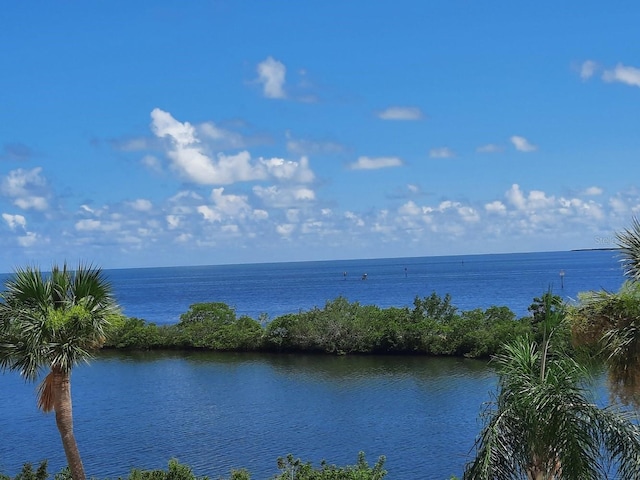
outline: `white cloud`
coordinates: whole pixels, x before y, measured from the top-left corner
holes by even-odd
[[[267,187],[257,186],[253,186],[253,193],[265,203],[268,207],[283,208],[299,205],[302,202],[309,202],[315,200],[315,192],[309,188],[303,187],[283,187],[271,186]]]
[[[221,213],[217,210],[209,206],[205,205],[197,206],[197,211],[201,214],[206,221],[211,222],[218,222],[222,221],[222,217]]]
[[[173,230],[179,227],[181,223],[181,217],[177,215],[172,215],[172,214],[165,217],[169,230]]]
[[[276,230],[279,235],[285,237],[290,237],[294,231],[295,229],[295,225],[291,224],[281,224],[276,226]]]
[[[173,168],[179,172],[181,176],[194,183],[206,185],[227,185],[239,182],[273,179],[283,182],[296,183],[310,183],[316,178],[310,167],[307,157],[303,157],[298,161],[291,161],[280,158],[265,159],[261,158],[253,162],[249,151],[241,151],[232,155],[222,153],[212,156],[208,153],[208,148],[202,142],[193,126],[187,122],[182,123],[176,120],[168,113],[156,108],[151,112],[152,122],[152,130],[159,138],[167,138],[169,142],[167,156],[172,162]],[[210,127],[204,129],[212,135]]]
[[[267,172],[273,177],[279,180],[291,180],[298,183],[309,183],[313,181],[315,177],[314,173],[309,167],[309,162],[307,157],[302,157],[299,162],[285,160],[280,158],[260,159],[260,163],[264,165]]]
[[[18,214],[14,215],[3,213],[2,216],[3,219],[7,224],[11,230],[15,230],[18,227],[25,229],[26,227],[26,220],[24,216]]]
[[[28,197],[19,198],[14,200],[14,204],[20,208],[24,210],[31,209],[41,211],[47,210],[49,205],[47,199],[43,197],[32,196]]]
[[[404,165],[401,159],[397,157],[379,157],[373,158],[365,156],[360,156],[357,161],[349,165],[349,168],[353,170],[370,170],[393,167],[398,167]]]
[[[524,209],[526,206],[526,201],[524,195],[521,190],[518,184],[513,184],[511,188],[506,192],[505,196],[510,204],[520,210]]]
[[[50,206],[46,197],[47,183],[45,179],[41,174],[42,169],[38,167],[31,170],[27,170],[19,169],[11,171],[2,181],[0,185],[0,193],[12,200],[15,205],[24,210],[31,209],[39,211],[44,211]]]
[[[525,137],[513,135],[510,140],[516,149],[521,152],[531,152],[536,151],[538,147],[530,143]]]
[[[174,168],[190,181],[201,184],[220,185],[230,184],[239,181],[245,181],[265,179],[267,175],[262,165],[252,165],[250,155],[246,150],[229,156],[220,153],[215,160],[209,157],[204,151],[192,125],[187,122],[182,123],[174,119],[169,113],[156,108],[151,112],[153,132],[160,138],[169,138],[171,142],[171,147],[167,153],[168,157],[173,161]]]
[[[284,90],[284,86],[286,73],[286,68],[284,64],[269,56],[266,60],[258,64],[257,69],[259,80],[263,85],[263,93],[265,97],[270,98],[279,99],[286,98],[286,94]]]
[[[266,210],[260,209],[254,209],[252,213],[252,218],[256,220],[266,220],[269,218],[269,214]]]
[[[586,60],[588,61],[583,62],[580,68],[580,75],[581,79],[586,80],[590,78],[594,75],[598,68],[597,62],[590,60]]]
[[[438,159],[447,158],[451,158],[455,157],[455,154],[450,148],[446,147],[441,147],[439,148],[435,148],[430,150],[429,153],[430,158],[440,158]]]
[[[417,107],[410,107],[392,106],[378,113],[378,118],[385,120],[419,120],[423,118],[423,114],[421,110]]]
[[[398,211],[401,215],[405,215],[412,216],[420,214],[422,210],[416,203],[412,201],[408,201],[400,207],[399,207]]]
[[[602,77],[605,82],[618,82],[633,86],[640,87],[640,69],[618,63],[614,69],[604,71]]]
[[[504,151],[504,147],[496,144],[486,144],[476,148],[476,152],[481,153],[498,153]]]
[[[487,212],[492,213],[502,214],[506,213],[507,209],[505,205],[500,201],[496,200],[486,204],[485,205],[484,207]]]
[[[249,212],[251,209],[246,196],[235,195],[231,194],[224,194],[224,188],[217,188],[212,190],[211,194],[211,198],[218,212],[227,216],[236,216]]]
[[[353,212],[349,211],[344,212],[344,217],[347,219],[353,224],[358,227],[362,227],[365,226],[365,221],[359,216]]]

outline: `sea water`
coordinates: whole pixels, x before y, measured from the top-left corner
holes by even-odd
[[[290,453],[317,464],[323,459],[342,465],[355,463],[359,451],[365,452],[370,463],[385,454],[389,479],[444,480],[461,473],[472,455],[473,443],[481,427],[480,415],[495,389],[495,375],[487,362],[464,359],[416,357],[226,354],[107,353],[74,370],[72,380],[75,432],[88,475],[100,478],[126,476],[131,468],[165,468],[170,457],[191,465],[197,475],[228,476],[232,468],[248,467],[254,480],[265,480],[277,473],[276,458]],[[502,304],[525,316],[532,299],[550,289],[570,301],[582,291],[604,289],[616,291],[624,280],[616,254],[606,251],[471,256],[114,270],[105,271],[126,314],[159,323],[172,323],[195,302],[221,301],[234,306],[239,314],[271,317],[316,307],[340,296],[362,303],[383,306],[410,306],[416,296],[450,293],[454,304],[464,310]],[[35,386],[24,382],[15,372],[0,375],[0,472],[15,475],[23,463],[49,459],[50,472],[57,472],[66,463],[53,416],[43,414],[36,409]]]
[[[569,301],[577,300],[578,292],[603,289],[616,292],[624,280],[618,255],[612,251],[572,251],[562,252],[401,258],[258,264],[106,270],[124,314],[160,324],[175,323],[191,304],[202,302],[223,302],[235,308],[238,315],[247,315],[257,320],[262,314],[271,319],[281,315],[324,306],[327,302],[342,296],[353,302],[382,307],[411,307],[415,298],[428,296],[434,292],[441,296],[450,294],[454,305],[463,310],[496,306],[508,306],[519,316],[528,315],[527,309],[534,299],[549,290]]]

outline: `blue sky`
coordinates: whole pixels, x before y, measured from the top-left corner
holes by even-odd
[[[349,1],[204,1],[12,2],[3,6],[0,20],[0,272],[23,265],[86,261],[108,268],[540,251],[607,247],[640,209],[640,40],[637,27],[640,5],[636,2],[480,2],[441,0]]]

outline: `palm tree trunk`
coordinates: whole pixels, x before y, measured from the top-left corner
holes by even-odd
[[[68,464],[73,480],[86,480],[84,469],[75,438],[73,430],[72,405],[70,385],[70,374],[57,369],[53,371],[54,407],[57,425],[61,438]]]

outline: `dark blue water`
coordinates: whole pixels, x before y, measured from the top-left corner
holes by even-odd
[[[387,455],[388,479],[444,479],[461,474],[480,427],[478,417],[495,386],[494,374],[485,362],[417,357],[350,357],[213,354],[199,355],[153,355],[106,355],[74,371],[72,383],[76,434],[88,475],[102,478],[126,475],[131,468],[163,468],[172,456],[192,466],[198,475],[228,476],[231,468],[248,467],[255,480],[269,479],[276,471],[275,458],[290,453],[316,463],[323,459],[339,464],[353,464],[362,449],[372,464],[379,455]],[[504,304],[523,316],[532,299],[550,288],[569,300],[582,291],[597,289],[617,290],[623,280],[615,253],[602,251],[322,262],[117,270],[106,271],[126,314],[161,323],[175,322],[194,302],[221,301],[236,307],[238,313],[258,317],[262,312],[272,317],[320,305],[341,295],[352,301],[384,307],[411,305],[415,296],[451,293],[455,305],[464,310]],[[53,417],[36,411],[35,386],[23,382],[15,373],[0,374],[0,472],[16,474],[23,462],[49,459],[51,471],[57,471],[66,463]],[[562,286],[559,270],[565,273]]]
[[[114,287],[118,299],[126,315],[158,323],[175,323],[192,303],[219,301],[234,307],[239,315],[247,315],[256,319],[263,313],[270,318],[322,306],[339,296],[368,305],[373,304],[383,308],[411,306],[416,296],[425,297],[435,291],[440,295],[451,294],[453,304],[463,310],[506,305],[519,315],[525,315],[533,299],[549,289],[568,300],[576,298],[580,291],[605,289],[616,290],[622,285],[623,277],[617,255],[610,251],[580,251],[519,254],[484,255],[312,262],[110,270],[106,272]],[[367,280],[361,280],[366,272]]]

